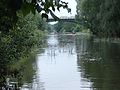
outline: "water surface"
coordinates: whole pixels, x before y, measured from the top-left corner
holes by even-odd
[[[33,79],[32,83],[27,84],[29,83],[23,85],[22,90],[120,90],[120,44],[118,43],[105,42],[97,41],[92,38],[88,36],[80,35],[81,36],[69,35],[49,35],[47,39],[47,47],[44,48],[44,52],[42,54],[38,54],[36,57],[36,63],[35,68],[36,72],[34,76],[33,75]]]

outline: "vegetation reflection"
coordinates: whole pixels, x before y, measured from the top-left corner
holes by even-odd
[[[120,72],[119,74],[120,63],[119,59],[120,59],[119,53],[120,53],[119,43],[104,42],[102,41],[97,42],[96,40],[90,40],[84,37],[83,39],[79,38],[79,40],[76,45],[78,47],[76,48],[79,52],[80,50],[80,53],[78,53],[78,59],[77,61],[79,70],[82,70],[82,74],[83,78],[87,78],[92,82],[92,86],[91,87],[96,90],[116,90],[120,89],[120,85],[119,87],[120,81]],[[81,67],[81,68],[79,67],[80,65]]]

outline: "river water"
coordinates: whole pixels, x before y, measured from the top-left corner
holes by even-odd
[[[85,35],[77,35],[79,36],[73,35],[49,35],[47,39],[47,46],[43,48],[44,52],[36,55],[36,61],[34,65],[35,73],[33,77],[33,79],[31,83],[26,83],[22,86],[21,90],[120,90],[120,44],[118,43],[108,42],[104,42],[99,40],[95,40],[95,39]]]

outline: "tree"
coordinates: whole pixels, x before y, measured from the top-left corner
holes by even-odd
[[[48,14],[50,13],[52,17],[56,20],[59,19],[53,12],[57,9],[59,11],[60,8],[62,7],[67,9],[69,13],[72,10],[68,8],[68,3],[64,2],[60,0],[44,0],[46,1],[42,0],[10,0],[4,1],[6,0],[1,0],[0,3],[0,21],[1,19],[0,24],[0,31],[6,34],[8,31],[9,33],[10,28],[12,28],[17,21],[18,20],[17,13],[20,9],[22,11],[24,16],[25,16],[29,13],[32,12],[34,15],[36,12],[36,11],[40,13],[40,12],[44,11],[44,13],[41,13],[42,18],[47,18],[48,20]]]
[[[62,33],[66,32],[70,32],[70,33],[74,32],[74,30],[76,26],[76,24],[75,23],[67,22],[58,22],[58,23],[54,25],[55,30],[59,33],[60,33],[64,32]]]
[[[120,9],[119,11],[120,5],[117,3],[120,3],[120,1],[118,0],[112,1],[114,0],[99,0],[101,1],[95,0],[76,0],[78,4],[77,5],[77,18],[81,19],[84,24],[83,23],[84,27],[85,27],[90,29],[94,35],[101,37],[120,37],[120,22],[119,24],[120,18]]]
[[[39,23],[40,20],[41,22],[41,18],[40,15],[34,15],[31,13],[25,16],[22,15],[22,13],[18,13],[18,18],[17,22],[12,29],[11,28],[9,32],[7,32],[7,35],[2,33],[0,33],[0,73],[0,90],[2,86],[3,87],[6,87],[7,84],[5,84],[6,82],[6,76],[7,78],[10,74],[10,77],[15,78],[17,75],[17,79],[19,79],[20,77],[20,81],[18,83],[21,81],[21,76],[22,75],[18,75],[22,72],[24,72],[24,70],[26,67],[27,66],[26,63],[30,62],[29,59],[30,61],[32,54],[34,57],[33,53],[35,53],[36,46],[37,48],[41,48],[43,44],[43,39],[44,37],[42,28],[44,23],[43,22]]]

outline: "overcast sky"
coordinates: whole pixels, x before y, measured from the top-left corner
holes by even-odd
[[[77,4],[75,0],[61,0],[69,3],[68,6],[70,9],[71,7],[71,14],[69,13],[68,12],[66,9],[61,8],[60,11],[60,12],[56,10],[55,14],[59,17],[62,16],[75,16],[76,12],[76,6]]]
[[[56,10],[54,14],[59,17],[64,16],[70,17],[71,16],[75,16],[76,12],[76,6],[77,4],[75,0],[61,0],[67,2],[68,2],[68,7],[71,8],[71,14],[69,13],[68,12],[66,9],[61,8],[60,11],[60,12]],[[54,24],[58,22],[50,22],[50,24]],[[50,17],[51,17],[51,16],[50,15]]]

